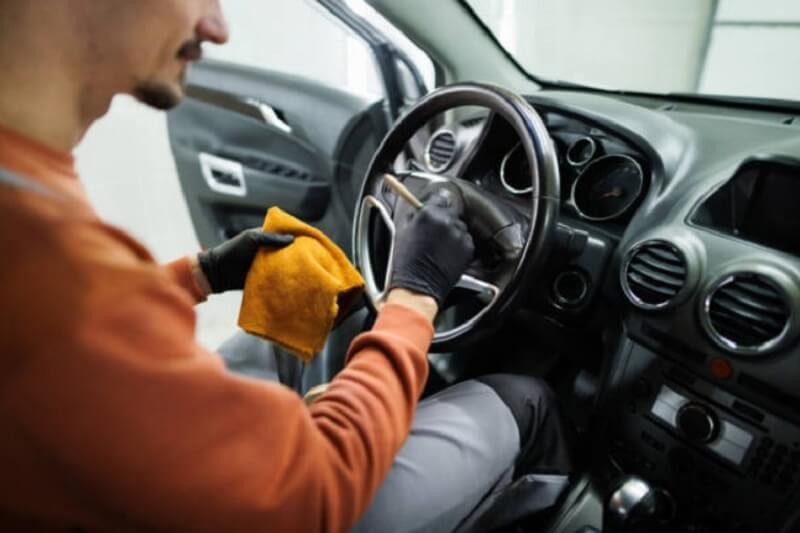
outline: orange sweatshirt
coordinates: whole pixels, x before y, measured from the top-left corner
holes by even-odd
[[[384,305],[373,330],[359,336],[351,345],[348,363],[321,399],[307,409],[298,395],[283,386],[233,375],[225,370],[220,359],[196,344],[194,303],[202,296],[191,275],[188,258],[160,267],[132,237],[101,222],[90,207],[73,170],[72,156],[57,153],[7,130],[0,130],[0,168],[34,180],[43,187],[38,191],[0,184],[0,466],[0,529],[189,530],[343,531],[350,528],[369,504],[409,431],[416,403],[427,376],[426,354],[433,328],[420,314],[399,305]]]

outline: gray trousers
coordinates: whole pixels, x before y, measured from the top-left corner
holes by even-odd
[[[484,531],[495,528],[552,505],[566,486],[569,463],[560,421],[552,412],[552,396],[541,381],[523,376],[496,375],[494,380],[461,382],[421,401],[416,412],[410,435],[396,457],[392,468],[368,510],[353,530],[357,532],[425,532]],[[219,352],[232,369],[265,379],[282,382],[299,389],[297,379],[286,379],[286,367],[297,364],[294,358],[286,355],[261,339],[239,332],[221,346]]]

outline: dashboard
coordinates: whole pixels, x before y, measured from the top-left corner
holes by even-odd
[[[800,123],[787,113],[672,103],[644,97],[613,97],[569,91],[543,91],[527,98],[544,120],[557,151],[561,183],[561,212],[557,235],[558,245],[543,280],[537,280],[528,303],[532,309],[578,331],[617,321],[603,367],[604,389],[615,391],[607,401],[609,454],[620,468],[659,481],[694,515],[680,518],[687,524],[708,524],[708,531],[777,530],[800,506],[800,140]],[[425,163],[431,172],[453,172],[504,198],[512,205],[530,203],[530,171],[511,128],[493,115],[476,115],[449,122],[436,131],[426,146]]]

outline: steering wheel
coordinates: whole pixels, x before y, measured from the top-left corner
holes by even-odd
[[[425,96],[396,123],[383,140],[369,166],[358,198],[354,227],[354,260],[365,279],[367,299],[373,310],[377,310],[386,294],[390,279],[396,223],[413,208],[384,184],[384,173],[396,174],[411,192],[422,201],[442,188],[449,189],[476,244],[476,258],[457,284],[462,298],[473,300],[469,304],[476,312],[463,320],[456,312],[444,317],[445,325],[438,318],[431,349],[434,353],[452,351],[492,329],[506,318],[526,292],[530,280],[535,280],[542,271],[553,240],[560,202],[558,165],[554,145],[540,116],[522,97],[502,88],[486,84],[465,83],[445,86]],[[507,121],[516,133],[527,158],[532,186],[528,205],[521,209],[499,195],[495,195],[462,176],[435,174],[411,170],[395,172],[393,163],[416,132],[438,114],[460,106],[477,106],[485,108]]]

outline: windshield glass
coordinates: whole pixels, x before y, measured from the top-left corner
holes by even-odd
[[[603,88],[655,93],[673,92],[800,100],[800,0],[463,0],[485,24],[505,49],[535,78],[554,81],[566,81]]]

